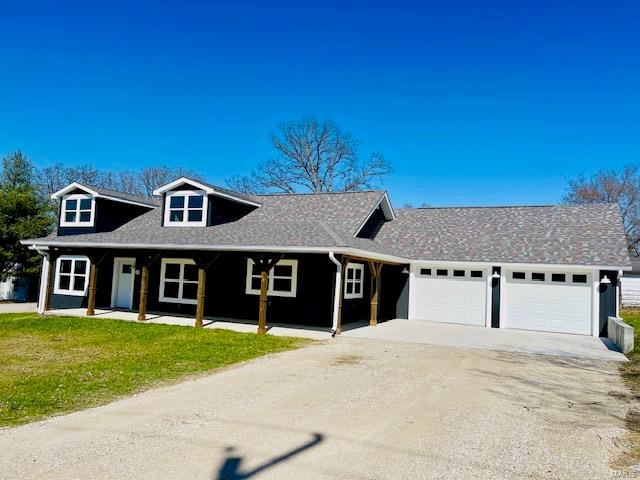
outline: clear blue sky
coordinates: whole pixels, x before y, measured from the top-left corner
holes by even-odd
[[[568,177],[640,160],[640,1],[507,1],[350,3],[268,2],[77,2],[24,0],[3,2],[0,12],[0,156],[20,148],[41,166],[60,161],[69,164],[90,163],[101,168],[125,169],[154,164],[181,165],[201,171],[217,184],[232,174],[243,174],[272,154],[267,133],[281,121],[308,115],[334,119],[361,141],[361,155],[381,151],[393,165],[394,173],[384,182],[395,204],[469,205],[557,203]]]

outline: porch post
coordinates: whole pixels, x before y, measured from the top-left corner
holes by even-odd
[[[95,315],[95,303],[97,288],[97,269],[98,267],[96,263],[90,259],[91,262],[89,280],[89,287],[88,304],[86,314],[87,316],[91,316]]]
[[[55,275],[57,264],[58,254],[52,252],[49,255],[47,273],[45,281],[45,291],[43,297],[42,313],[45,314],[50,307],[52,292],[53,279]]]
[[[204,305],[205,293],[206,275],[206,271],[204,267],[200,266],[198,272],[198,283],[197,300],[197,304],[195,326],[197,328],[202,328],[203,326]]]
[[[266,334],[266,324],[267,302],[268,278],[269,271],[262,267],[261,272],[261,285],[260,292],[259,309],[258,334]]]
[[[369,265],[372,277],[371,305],[370,308],[370,326],[377,326],[380,293],[381,281],[381,272],[383,264],[369,261]]]
[[[146,319],[147,298],[148,294],[149,268],[147,264],[142,265],[141,278],[141,283],[139,304],[138,313],[138,321],[145,321]]]

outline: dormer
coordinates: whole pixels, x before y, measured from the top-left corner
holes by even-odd
[[[154,199],[137,196],[102,188],[84,185],[74,182],[51,195],[51,199],[60,200],[58,234],[63,235],[111,231],[126,223],[136,217],[156,207],[158,202]]]
[[[183,227],[187,226],[196,227],[209,226],[236,220],[262,205],[247,196],[184,177],[182,177],[155,190],[154,195],[162,196],[163,213],[162,218],[162,225],[169,227]]]
[[[357,230],[355,236],[361,238],[374,239],[384,224],[389,221],[395,220],[395,213],[386,192],[385,191],[375,206]]]

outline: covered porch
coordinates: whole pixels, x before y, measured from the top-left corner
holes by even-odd
[[[104,249],[53,249],[45,253],[38,313],[103,317],[132,321],[192,326],[199,328],[226,328],[238,331],[300,336],[317,339],[328,338],[356,324],[375,326],[380,321],[396,317],[398,300],[405,286],[399,279],[407,281],[401,265],[390,264],[377,260],[341,255],[270,252],[201,252]],[[60,295],[61,276],[73,285],[82,279],[79,272],[86,267],[85,295]],[[118,286],[125,279],[130,288],[122,296]],[[121,297],[129,304],[124,308],[118,302]],[[169,265],[174,265],[175,275],[169,272]],[[183,299],[168,298],[175,293]]]

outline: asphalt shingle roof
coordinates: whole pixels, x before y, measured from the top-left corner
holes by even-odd
[[[110,197],[123,199],[151,206],[160,206],[160,199],[156,197],[148,197],[136,195],[131,194],[114,190],[101,187],[94,186],[89,184],[82,184],[87,187],[97,192],[102,195]]]
[[[410,258],[426,260],[564,264],[627,266],[629,262],[621,216],[618,206],[614,204],[568,205],[519,207],[435,208],[396,209],[397,221],[386,222],[376,237],[376,241]]]
[[[619,208],[615,205],[547,206],[395,209],[396,220],[386,222],[373,240],[354,237],[359,228],[384,195],[383,190],[345,193],[261,195],[243,196],[262,205],[237,221],[208,227],[161,227],[161,208],[153,209],[112,232],[57,237],[55,234],[31,243],[45,244],[50,241],[69,243],[164,244],[197,246],[320,247],[329,249],[347,247],[414,260],[477,262],[630,266]]]

